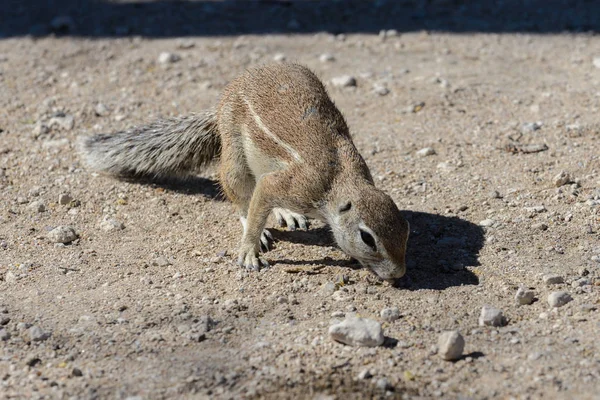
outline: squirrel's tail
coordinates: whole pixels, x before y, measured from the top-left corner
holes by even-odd
[[[139,175],[156,177],[177,176],[183,176],[219,157],[221,150],[221,142],[217,127],[216,113],[213,109],[200,114],[159,120],[148,125],[113,134],[101,134],[83,138],[79,149],[84,155],[87,165],[96,170],[107,172],[114,175],[123,176]]]

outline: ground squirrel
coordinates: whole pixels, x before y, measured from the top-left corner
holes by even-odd
[[[272,211],[280,224],[306,229],[307,217],[320,219],[329,225],[337,243],[343,251],[386,280],[402,277],[405,272],[405,253],[410,227],[390,197],[375,187],[369,169],[353,143],[345,120],[328,95],[321,81],[307,68],[297,64],[282,63],[249,69],[226,87],[217,108],[194,115],[157,121],[151,124],[115,134],[102,134],[86,138],[82,142],[82,151],[89,167],[117,175],[169,176],[185,174],[219,157],[219,180],[224,192],[238,209],[243,229],[238,261],[241,266],[256,270],[269,265],[260,255],[261,250],[268,250],[272,237],[264,228],[269,215]]]

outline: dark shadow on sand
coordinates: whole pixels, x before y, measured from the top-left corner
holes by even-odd
[[[137,36],[159,38],[201,36],[229,36],[247,34],[303,34],[320,32],[339,33],[377,33],[384,29],[400,32],[430,31],[460,33],[523,33],[600,32],[600,1],[591,0],[329,0],[1,0],[0,5],[0,39],[30,35],[36,37],[55,35],[79,37],[122,37]]]
[[[395,286],[410,290],[428,289],[441,290],[454,286],[469,285],[476,285],[480,282],[477,276],[468,269],[479,265],[478,256],[484,242],[484,232],[481,227],[457,217],[449,217],[419,212],[406,211],[402,212],[411,225],[411,234],[409,238],[407,256],[407,272],[406,276],[398,280]],[[334,240],[328,228],[318,228],[310,231],[291,231],[271,230],[275,239],[316,246],[334,246]],[[359,267],[358,263],[348,259],[335,259],[327,257],[319,260],[279,260],[278,263],[293,265],[318,265],[347,267],[355,269]]]

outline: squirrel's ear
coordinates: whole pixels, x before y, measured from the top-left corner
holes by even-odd
[[[349,201],[347,202],[342,204],[338,209],[339,213],[343,213],[350,210],[352,206],[351,202]]]

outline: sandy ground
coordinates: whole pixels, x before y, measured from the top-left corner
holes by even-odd
[[[552,398],[591,399],[600,397],[600,70],[592,62],[600,53],[600,37],[589,34],[462,34],[414,32],[383,38],[375,34],[317,34],[166,38],[8,37],[0,41],[0,329],[0,398],[367,398]],[[232,206],[219,195],[213,167],[188,181],[122,182],[86,169],[76,151],[77,136],[121,130],[163,116],[185,114],[213,106],[225,84],[247,67],[285,58],[307,65],[321,77],[345,117],[379,187],[390,193],[411,224],[407,275],[394,286],[381,283],[354,264],[334,246],[326,228],[316,221],[308,232],[273,229],[277,247],[266,256],[273,268],[257,273],[242,271],[234,263],[241,228]],[[330,323],[352,312],[382,322],[386,339],[383,347],[353,348],[332,341],[327,334]],[[459,330],[466,340],[465,355],[456,362],[445,361],[435,352],[439,334],[448,329]],[[508,323],[502,327],[479,326],[478,319],[483,304],[501,308]],[[57,226],[72,226],[79,238],[67,245],[52,243],[47,234]],[[567,291],[573,300],[559,309],[548,306],[547,297],[553,291]],[[535,291],[535,303],[519,306],[514,297],[520,285]],[[330,79],[345,74],[356,76],[357,87],[335,88]],[[402,317],[390,323],[381,319],[380,310],[397,306]],[[158,61],[161,52],[174,53],[180,60],[163,64]],[[553,178],[564,170],[570,177],[558,188]],[[543,275],[556,274],[563,283],[545,284]],[[434,155],[418,156],[418,150],[433,147]]]

